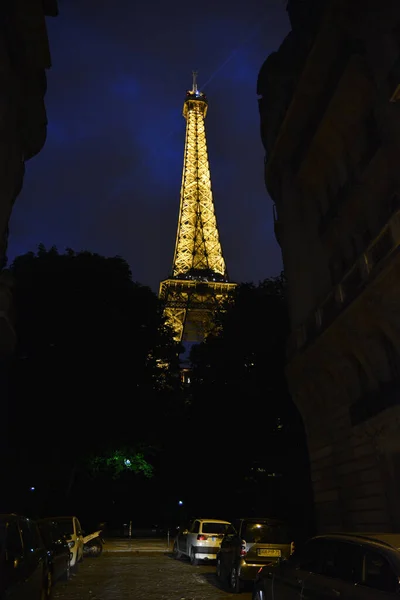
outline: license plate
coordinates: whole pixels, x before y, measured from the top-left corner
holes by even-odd
[[[216,541],[216,537],[214,536],[210,538],[212,539],[211,540],[214,542]]]
[[[258,549],[257,552],[259,556],[274,557],[281,557],[281,550],[279,549]]]

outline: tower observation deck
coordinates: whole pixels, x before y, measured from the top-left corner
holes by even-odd
[[[164,303],[164,313],[169,324],[174,329],[176,341],[200,343],[212,329],[213,316],[237,285],[229,281],[218,232],[212,192],[205,127],[205,119],[208,107],[206,95],[198,90],[196,76],[194,72],[192,89],[187,92],[183,108],[183,115],[186,120],[186,133],[178,225],[172,271],[170,277],[160,283],[159,297]]]

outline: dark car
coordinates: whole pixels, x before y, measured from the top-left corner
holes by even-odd
[[[38,521],[39,530],[47,550],[49,570],[51,574],[53,586],[59,579],[68,580],[70,576],[70,566],[71,552],[66,537],[61,530],[57,522],[50,519],[42,519]]]
[[[44,545],[36,523],[28,518],[12,514],[2,514],[0,518],[0,598],[10,600],[47,600],[51,594],[51,575],[48,570],[46,549]]]
[[[282,558],[288,558],[292,552],[294,547],[287,525],[283,522],[278,520],[264,517],[253,518],[242,518],[234,521],[227,531],[221,543],[217,557],[217,576],[222,584],[227,584],[232,592],[236,593],[240,592],[246,582],[253,582],[260,568],[266,564],[276,562]]]
[[[398,549],[400,545],[400,535],[394,534],[331,534],[313,537],[301,549],[297,551],[287,560],[283,560],[273,566],[265,566],[257,576],[253,591],[253,600],[298,600],[306,598],[326,599],[335,598],[362,600],[395,599],[400,597],[400,553]]]

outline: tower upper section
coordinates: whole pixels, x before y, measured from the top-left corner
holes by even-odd
[[[187,121],[182,180],[180,198],[180,207],[176,242],[173,265],[173,277],[181,278],[206,279],[226,281],[227,277],[225,263],[222,254],[213,202],[205,129],[205,117],[207,112],[208,104],[205,94],[197,89],[196,73],[193,73],[193,88],[187,92],[183,110],[183,115]]]

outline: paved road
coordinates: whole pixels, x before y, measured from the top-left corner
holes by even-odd
[[[175,560],[170,553],[161,550],[160,545],[154,544],[131,544],[131,550],[127,552],[122,543],[117,551],[118,543],[108,544],[108,552],[104,552],[99,558],[85,558],[79,569],[78,574],[73,576],[69,582],[58,582],[54,589],[53,600],[227,600],[235,598],[239,600],[251,600],[251,591],[246,591],[239,595],[229,593],[221,589],[216,580],[214,564],[193,566],[186,560]]]

